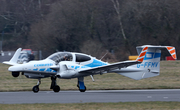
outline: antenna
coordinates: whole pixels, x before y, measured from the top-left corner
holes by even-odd
[[[104,56],[99,60],[101,60],[105,57],[108,52],[109,51],[107,51]]]
[[[93,83],[95,81],[92,75],[90,75],[92,79]]]

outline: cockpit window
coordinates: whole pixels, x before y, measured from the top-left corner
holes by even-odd
[[[92,59],[88,56],[83,55],[79,54],[75,54],[76,58],[76,62],[83,62],[91,60]]]
[[[73,58],[71,53],[63,52],[60,52],[53,54],[50,56],[48,58],[56,62],[57,63],[61,62],[62,61],[72,61]]]

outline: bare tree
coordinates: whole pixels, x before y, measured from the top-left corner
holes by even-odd
[[[118,17],[120,27],[124,40],[127,40],[124,30],[122,23],[120,11],[120,7],[119,2],[118,0],[111,0],[113,4]]]
[[[129,48],[130,44],[129,46],[129,41],[126,36],[124,30],[124,29],[121,18],[120,5],[118,0],[111,0],[114,6],[114,8],[117,14],[120,27],[120,29],[122,33],[123,38],[125,42],[125,47],[126,47],[129,54],[131,54],[130,47]]]

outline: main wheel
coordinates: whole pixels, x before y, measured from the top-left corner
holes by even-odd
[[[60,91],[60,87],[57,85],[55,85],[53,89],[54,92],[59,92]]]
[[[86,91],[86,87],[85,85],[85,89],[79,89],[80,92],[85,92]]]
[[[37,85],[33,87],[32,90],[35,94],[36,93],[39,91],[39,86]]]

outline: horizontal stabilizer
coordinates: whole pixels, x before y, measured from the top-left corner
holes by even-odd
[[[174,59],[177,59],[175,47],[171,46],[162,46],[148,45],[145,45],[141,46],[137,46],[136,48],[139,55],[140,53],[141,52],[143,48],[147,47],[152,50],[156,50],[154,51],[161,49],[166,48],[171,55]]]
[[[177,59],[175,48],[170,46],[166,46],[166,47],[168,51],[174,59]]]

